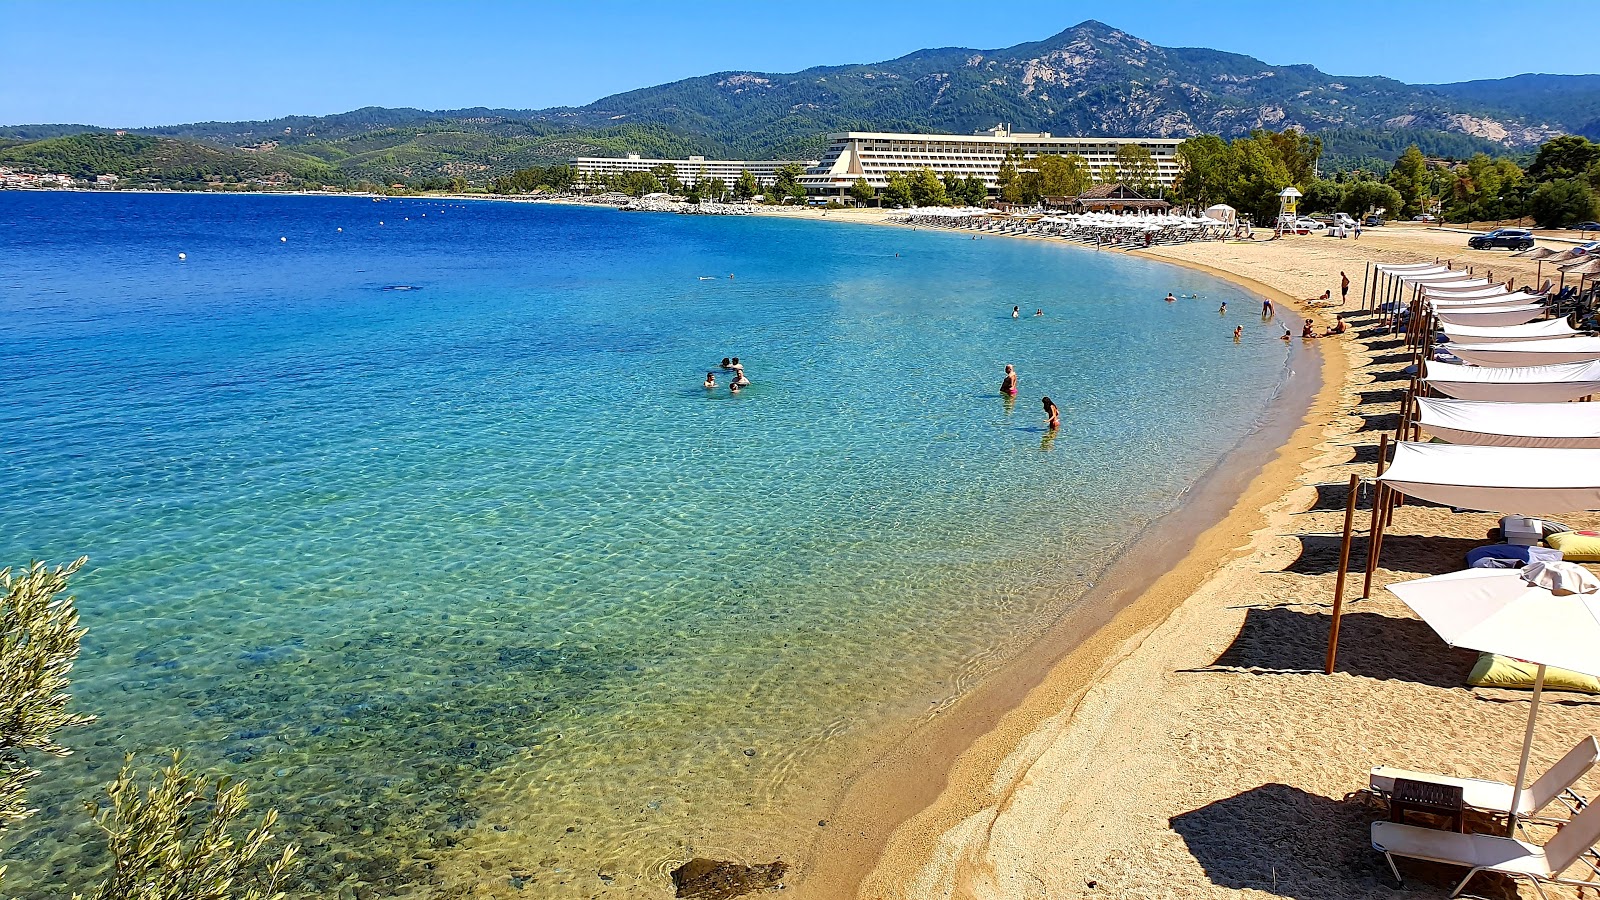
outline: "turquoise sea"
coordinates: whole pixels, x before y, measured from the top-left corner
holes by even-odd
[[[196,762],[247,778],[305,850],[299,886],[322,896],[454,895],[668,897],[667,870],[693,855],[796,859],[862,752],[943,707],[1070,607],[1125,542],[1166,510],[1252,428],[1286,377],[1289,351],[1249,295],[1206,275],[1126,256],[1045,243],[815,221],[677,216],[523,204],[323,197],[9,193],[0,205],[0,565],[91,557],[74,588],[89,633],[74,682],[75,706],[101,719],[63,737],[78,752],[47,767],[32,796],[44,810],[5,847],[11,894],[59,897],[91,876],[96,847],[80,806],[131,752],[186,748]],[[739,355],[753,384],[736,396],[700,383],[721,357]],[[1039,397],[1049,394],[1064,411],[1059,435],[1046,433]],[[1006,362],[1023,376],[1014,406],[997,393]]]

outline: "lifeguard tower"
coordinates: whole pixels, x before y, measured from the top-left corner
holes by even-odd
[[[1290,186],[1281,191],[1278,195],[1280,199],[1280,210],[1275,231],[1277,235],[1295,232],[1295,224],[1298,218],[1298,200],[1304,195],[1294,187]]]

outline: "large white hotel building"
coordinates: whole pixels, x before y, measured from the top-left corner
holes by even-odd
[[[941,176],[947,173],[960,177],[975,176],[993,193],[997,192],[999,171],[1009,151],[1028,159],[1041,155],[1077,155],[1083,157],[1097,180],[1113,174],[1116,152],[1121,145],[1139,145],[1150,151],[1157,168],[1157,181],[1164,187],[1171,187],[1180,172],[1176,152],[1183,138],[1054,137],[1049,133],[1013,133],[1008,127],[1001,126],[973,135],[851,132],[829,135],[831,145],[821,161],[800,179],[810,193],[822,196],[844,196],[859,178],[881,191],[892,173],[906,174],[926,167]]]
[[[809,169],[818,166],[818,161],[749,161],[708,159],[702,156],[692,156],[681,160],[641,158],[639,154],[630,154],[625,157],[582,157],[571,159],[570,164],[580,178],[587,176],[601,177],[630,172],[647,172],[664,165],[673,167],[676,177],[687,185],[720,178],[730,189],[744,171],[750,171],[761,185],[770,186],[776,179],[777,170],[787,165],[797,164]]]

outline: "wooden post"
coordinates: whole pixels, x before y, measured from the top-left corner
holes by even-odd
[[[1325,667],[1325,674],[1332,674],[1335,667],[1346,577],[1352,541],[1352,526],[1359,484],[1359,475],[1352,473],[1349,479],[1349,492],[1345,509],[1339,565],[1336,581],[1331,623]]]
[[[1384,523],[1387,485],[1375,479],[1375,491],[1369,528],[1369,547],[1362,596],[1362,600],[1370,597],[1371,585],[1376,566],[1381,531]],[[1388,444],[1388,434],[1380,435],[1379,453],[1377,464],[1377,475],[1380,479],[1385,467]]]
[[[1373,265],[1370,261],[1365,264],[1362,287],[1362,311],[1368,310],[1368,286],[1370,279]]]

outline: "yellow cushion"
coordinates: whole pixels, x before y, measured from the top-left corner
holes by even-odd
[[[1600,536],[1583,534],[1579,532],[1560,532],[1549,536],[1544,540],[1548,546],[1561,551],[1564,561],[1593,562],[1600,562]]]
[[[1470,686],[1516,689],[1532,689],[1536,678],[1537,665],[1487,653],[1482,653],[1467,679]],[[1600,694],[1600,679],[1567,670],[1551,667],[1546,670],[1544,690]]]

